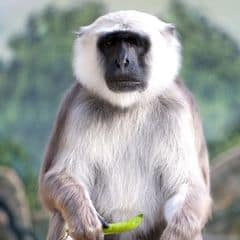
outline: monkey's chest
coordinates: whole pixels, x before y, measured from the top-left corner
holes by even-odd
[[[94,190],[91,195],[94,205],[100,214],[101,214],[107,219],[111,221],[120,221],[125,220],[138,214],[143,213],[146,220],[151,222],[154,219],[160,216],[161,201],[160,186],[157,181],[157,179],[149,169],[144,169],[144,166],[140,166],[138,161],[131,159],[126,159],[121,163],[116,163],[109,168],[99,169],[98,174],[95,180]]]
[[[149,143],[150,139],[148,139],[143,133],[142,136],[131,136],[129,131],[129,135],[123,132],[119,132],[119,138],[110,140],[105,139],[103,144],[97,145],[92,145],[94,150],[90,153],[90,158],[93,159],[93,171],[95,175],[93,187],[91,194],[92,201],[98,212],[104,216],[107,220],[114,221],[120,221],[125,220],[138,214],[143,213],[147,224],[154,224],[155,219],[159,218],[162,204],[161,187],[158,159],[154,155],[157,153],[152,149],[153,143]],[[97,156],[95,151],[99,152],[101,156]]]
[[[81,179],[89,186],[90,196],[97,211],[106,218],[106,220],[115,222],[127,219],[140,213],[144,213],[144,223],[141,228],[146,228],[153,227],[160,219],[163,203],[163,199],[161,185],[163,165],[162,164],[162,159],[166,158],[167,147],[165,143],[170,141],[166,140],[170,134],[165,128],[159,127],[158,120],[152,119],[147,112],[140,115],[138,114],[131,116],[131,118],[119,117],[108,122],[100,122],[93,124],[89,124],[88,128],[84,125],[78,127],[78,131],[76,137],[78,144],[79,165],[73,167],[77,175],[81,174]]]

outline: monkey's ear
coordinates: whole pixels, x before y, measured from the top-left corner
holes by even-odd
[[[77,38],[81,37],[84,33],[84,27],[80,27],[79,30],[73,32]]]
[[[165,33],[170,35],[175,36],[176,34],[176,28],[174,24],[170,23],[166,25],[165,29]]]
[[[175,38],[178,38],[176,28],[174,24],[168,23],[164,26],[164,27],[162,31],[161,32],[162,35],[169,41],[170,41]]]

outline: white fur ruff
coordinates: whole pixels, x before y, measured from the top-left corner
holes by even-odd
[[[115,105],[122,107],[127,107],[139,101],[146,101],[160,94],[172,83],[178,74],[181,62],[180,49],[181,49],[180,44],[175,36],[170,35],[166,32],[169,24],[164,22],[153,16],[145,13],[134,11],[119,11],[102,16],[90,25],[81,28],[81,36],[75,40],[73,67],[75,76],[78,81],[91,92],[108,101]],[[138,32],[147,34],[150,38],[151,46],[147,61],[149,68],[148,87],[142,92],[138,91],[121,93],[117,93],[110,90],[107,86],[104,77],[103,65],[100,61],[99,54],[96,43],[99,35],[108,32],[118,31],[117,30]]]

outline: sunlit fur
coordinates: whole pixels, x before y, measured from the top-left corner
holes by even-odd
[[[73,66],[76,79],[86,88],[93,93],[117,106],[126,107],[140,101],[146,101],[158,95],[162,92],[173,82],[177,75],[179,70],[181,61],[180,52],[181,47],[176,37],[168,32],[169,24],[164,22],[153,16],[145,13],[134,11],[118,11],[120,12],[111,13],[98,18],[94,23],[80,29],[79,37],[75,40]],[[149,72],[148,82],[148,86],[146,90],[142,92],[138,91],[121,93],[117,93],[109,90],[104,79],[104,71],[100,56],[96,44],[99,35],[103,33],[116,31],[118,30],[125,31],[131,31],[139,33],[143,32],[150,37],[151,47],[150,51],[147,57],[148,68]]]

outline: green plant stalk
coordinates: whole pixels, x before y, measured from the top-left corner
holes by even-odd
[[[103,228],[103,231],[105,235],[115,234],[119,234],[121,233],[130,231],[135,229],[142,223],[143,219],[143,214],[140,214],[126,221],[115,223],[110,223],[108,227],[107,228]]]
[[[105,235],[109,235],[118,234],[134,230],[135,229],[142,223],[143,219],[143,214],[140,214],[126,221],[121,222],[113,223],[108,224],[108,227],[104,228],[103,229],[104,236]],[[65,227],[66,228],[64,234],[60,240],[66,240],[69,235],[69,230],[67,224]]]

